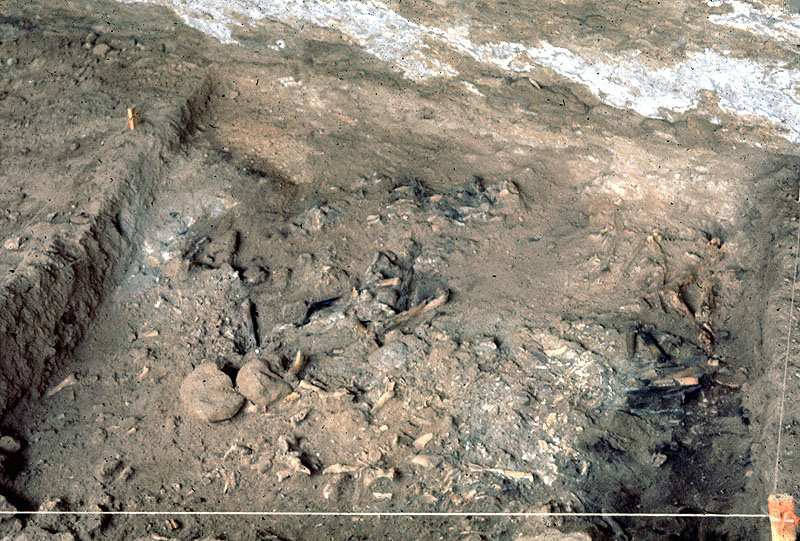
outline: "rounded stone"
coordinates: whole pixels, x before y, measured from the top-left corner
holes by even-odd
[[[258,358],[246,363],[239,371],[236,378],[238,391],[254,404],[267,406],[276,402],[290,393],[292,389],[290,385],[273,374],[267,364]]]
[[[231,379],[212,362],[207,362],[200,365],[184,379],[180,389],[180,399],[189,413],[194,416],[210,422],[222,421],[233,417],[239,410],[244,402],[244,398],[234,390]]]

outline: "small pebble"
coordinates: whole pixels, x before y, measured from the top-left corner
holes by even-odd
[[[8,66],[12,66],[17,64],[18,63],[18,59],[15,57],[11,57],[6,60],[6,65]]]
[[[237,374],[236,381],[238,390],[249,400],[255,404],[267,406],[276,402],[291,392],[291,386],[273,374],[266,363],[259,359],[255,359],[246,363]]]
[[[180,399],[189,413],[196,417],[212,422],[222,421],[233,417],[240,409],[244,402],[244,397],[235,391],[229,377],[212,362],[206,362],[197,367],[194,371],[185,378],[180,389]]]

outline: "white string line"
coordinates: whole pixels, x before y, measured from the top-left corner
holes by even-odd
[[[771,519],[769,514],[675,513],[628,513],[606,512],[328,512],[256,511],[76,511],[54,510],[52,511],[0,511],[0,515],[105,515],[152,516],[224,516],[323,517],[488,517],[615,517],[640,518],[708,518]]]
[[[792,280],[791,295],[789,318],[789,326],[787,334],[786,351],[784,361],[783,376],[780,403],[775,463],[773,493],[777,493],[778,485],[779,464],[781,451],[781,439],[783,427],[783,422],[785,406],[785,399],[789,359],[793,326],[793,318],[797,277],[798,267],[798,257],[800,253],[800,218],[798,218],[797,233]]]

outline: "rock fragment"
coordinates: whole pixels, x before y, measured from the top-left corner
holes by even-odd
[[[21,443],[13,437],[9,436],[0,437],[0,450],[4,453],[10,454],[14,454],[18,452],[21,447]]]
[[[273,374],[268,365],[260,359],[253,359],[245,364],[237,374],[236,381],[238,391],[254,404],[268,406],[288,395],[292,390],[290,385]]]
[[[415,439],[413,443],[414,448],[419,451],[423,450],[426,445],[433,439],[433,433],[426,433]]]
[[[396,341],[381,347],[370,354],[368,358],[370,365],[380,369],[389,370],[400,370],[404,369],[411,359],[413,352],[405,342],[400,341]]]
[[[108,44],[103,43],[99,43],[92,48],[92,54],[101,58],[105,57],[107,53],[112,49]]]
[[[180,389],[180,399],[187,411],[194,416],[210,422],[215,422],[229,419],[236,414],[244,403],[244,397],[235,391],[229,377],[212,362],[207,362],[200,365],[184,379]]]
[[[10,237],[3,242],[3,247],[7,250],[11,251],[19,249],[21,242],[20,237]]]

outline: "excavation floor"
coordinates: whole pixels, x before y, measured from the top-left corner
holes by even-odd
[[[83,281],[102,283],[74,312],[65,299],[51,350],[30,347],[14,357],[39,368],[3,376],[17,382],[2,424],[5,498],[18,509],[137,511],[581,512],[762,513],[774,480],[777,403],[787,346],[796,226],[798,159],[792,138],[760,114],[739,116],[706,97],[687,112],[644,116],[632,108],[617,108],[556,68],[534,67],[523,74],[432,44],[437,62],[456,68],[459,76],[415,78],[405,60],[384,64],[381,49],[339,31],[272,18],[234,31],[238,44],[221,44],[188,28],[163,7],[94,2],[90,5],[15,4],[1,24],[0,59],[17,59],[1,69],[0,114],[7,130],[0,180],[7,205],[0,271],[13,275],[61,238],[71,248],[49,265],[30,263],[33,275],[71,276],[64,299],[80,296]],[[398,517],[18,516],[0,524],[12,537],[220,539],[531,539],[553,527],[602,539],[758,539],[770,530],[765,519],[710,519]],[[666,24],[637,42],[643,65],[673,65],[687,51],[713,45],[745,58],[758,58],[766,43],[779,63],[795,54],[769,40],[754,46],[748,32],[726,32],[722,46],[708,18],[724,10],[714,5],[651,8],[627,3],[600,14],[578,2],[567,13],[545,3],[528,17],[547,22],[537,32],[507,23],[508,41],[554,40],[560,31],[576,35],[573,50],[586,54],[598,34],[608,55],[631,50],[635,25],[658,15]],[[198,366],[211,362],[231,387],[223,396],[242,406],[217,423],[197,417],[191,404],[220,409],[220,393],[185,383]],[[798,395],[792,390],[800,371],[790,362],[778,487],[790,492]],[[473,21],[472,39],[488,41],[504,15],[466,5],[452,8]],[[34,314],[13,321],[35,326],[42,281],[25,291],[5,288],[3,294]],[[259,362],[270,400],[246,399],[248,364]],[[424,26],[441,20],[441,5],[420,6],[400,12]],[[102,161],[125,164],[126,183],[118,188]],[[136,103],[143,124],[126,132],[125,110]],[[88,222],[93,242],[81,241]],[[111,263],[84,266],[87,257]]]

